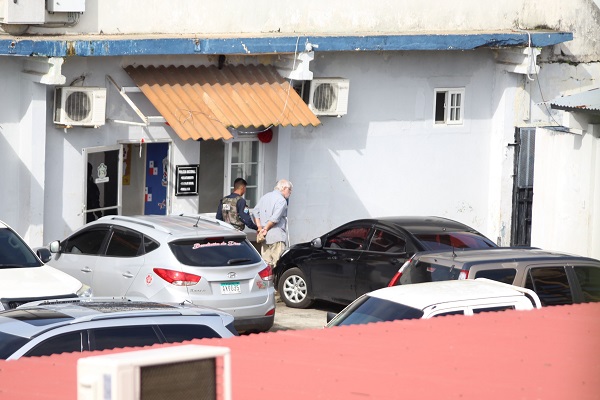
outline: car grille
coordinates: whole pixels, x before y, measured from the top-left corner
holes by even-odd
[[[0,300],[5,310],[14,309],[24,304],[35,301],[58,299],[76,298],[77,296],[73,294],[68,295],[55,296],[45,297],[23,298],[12,299],[8,299],[4,298]]]

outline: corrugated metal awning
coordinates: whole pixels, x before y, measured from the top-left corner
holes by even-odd
[[[129,66],[124,69],[150,101],[182,139],[230,139],[232,136],[227,127],[242,128],[277,126],[298,126],[319,125],[320,121],[286,80],[280,76],[274,66],[260,65],[238,65],[219,68],[215,66],[158,66]]]
[[[569,111],[581,111],[583,112],[587,111],[599,113],[600,111],[600,88],[596,88],[581,93],[559,97],[550,102],[551,108]]]

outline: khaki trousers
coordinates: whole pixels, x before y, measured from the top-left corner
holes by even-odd
[[[272,244],[267,244],[263,242],[261,249],[261,254],[266,263],[275,267],[276,263],[285,249],[285,242],[276,242]]]

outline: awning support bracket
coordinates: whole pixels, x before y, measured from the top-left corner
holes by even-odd
[[[116,120],[112,119],[111,121],[117,123],[130,125],[143,126],[148,126],[153,123],[165,123],[166,121],[164,117],[160,116],[148,116],[144,115],[141,111],[131,99],[127,94],[128,92],[133,93],[138,93],[142,91],[137,87],[120,87],[110,75],[106,75],[106,79],[115,87],[120,95],[136,114],[140,118],[142,122],[127,121],[121,120]]]

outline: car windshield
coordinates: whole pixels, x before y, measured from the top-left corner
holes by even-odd
[[[476,233],[468,232],[445,232],[447,233],[433,234],[417,234],[415,235],[424,246],[429,250],[438,250],[442,251],[447,250],[451,250],[457,248],[465,248],[480,249],[494,247],[498,247],[488,239]]]
[[[357,300],[341,312],[333,319],[330,322],[327,327],[348,325],[363,324],[374,322],[388,321],[408,319],[419,319],[425,313],[421,310],[391,301],[365,295]]]
[[[226,238],[221,237],[217,238],[195,239],[180,240],[169,243],[170,248],[178,260],[185,265],[194,266],[220,266],[243,265],[254,264],[261,261],[260,255],[248,241],[242,237]]]
[[[41,265],[40,261],[37,258],[26,243],[17,235],[9,229],[0,229],[0,268],[31,267],[37,267]]]

